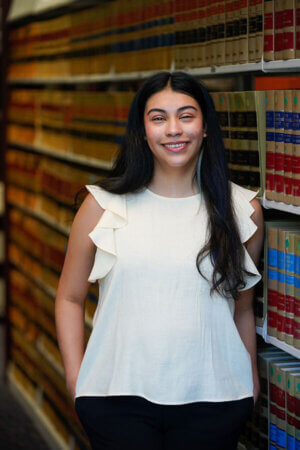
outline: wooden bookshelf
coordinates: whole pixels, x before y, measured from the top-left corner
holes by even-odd
[[[94,158],[87,158],[83,156],[72,153],[58,151],[58,150],[42,146],[37,146],[25,143],[19,142],[11,141],[6,144],[13,147],[45,155],[68,162],[70,162],[89,167],[97,168],[107,170],[112,168],[113,162],[109,162],[102,160]]]

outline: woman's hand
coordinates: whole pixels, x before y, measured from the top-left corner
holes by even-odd
[[[73,377],[68,380],[68,378],[66,384],[66,385],[68,393],[69,393],[74,403],[75,403],[75,392],[77,377]]]

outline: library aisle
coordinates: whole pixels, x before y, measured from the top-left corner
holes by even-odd
[[[30,449],[47,450],[51,450],[51,447],[47,445],[42,434],[38,429],[36,425],[29,416],[25,408],[20,402],[20,398],[17,394],[12,392],[7,384],[0,382],[0,426],[1,448],[7,450]]]
[[[4,450],[15,450],[22,449],[27,450],[31,449],[42,450],[54,450],[55,447],[48,445],[45,439],[44,433],[39,429],[37,424],[30,415],[30,411],[28,411],[28,406],[22,402],[19,394],[9,383],[5,381],[3,348],[5,348],[5,335],[4,324],[0,324],[0,432],[1,448]]]

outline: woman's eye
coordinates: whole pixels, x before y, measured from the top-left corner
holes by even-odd
[[[189,119],[193,118],[193,116],[182,116],[181,119]]]
[[[151,119],[153,120],[151,121],[157,121],[159,122],[165,119],[162,117],[155,117]]]

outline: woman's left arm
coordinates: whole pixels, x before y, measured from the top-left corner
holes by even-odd
[[[256,339],[255,320],[253,307],[254,287],[253,288],[240,292],[238,301],[235,302],[235,307],[234,320],[239,333],[243,342],[251,357],[254,389],[254,402],[256,402],[260,391],[256,352]],[[254,198],[251,202],[251,204],[255,210],[252,215],[251,218],[258,227],[255,233],[245,244],[247,250],[254,263],[258,266],[264,238],[264,222],[262,208],[258,200]]]

